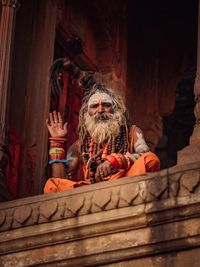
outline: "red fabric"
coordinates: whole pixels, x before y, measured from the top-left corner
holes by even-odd
[[[62,74],[63,86],[62,91],[59,98],[59,102],[57,110],[59,110],[62,115],[65,113],[66,105],[67,101],[68,85],[68,80],[69,76],[68,73],[63,71]]]
[[[9,161],[6,169],[6,173],[7,185],[11,194],[13,200],[17,198],[19,182],[19,173],[20,163],[21,147],[19,139],[16,134],[12,133],[9,134],[9,139],[10,141],[8,147],[9,152],[10,156],[10,161]]]

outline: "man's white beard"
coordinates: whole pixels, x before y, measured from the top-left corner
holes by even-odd
[[[105,113],[101,115],[97,114],[96,116],[90,116],[87,111],[84,116],[85,124],[87,130],[91,137],[93,141],[99,144],[102,144],[111,140],[112,139],[114,139],[119,135],[120,131],[120,127],[122,124],[123,118],[122,120],[122,115],[120,112],[110,113]]]

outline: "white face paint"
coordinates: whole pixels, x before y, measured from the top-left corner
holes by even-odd
[[[98,92],[94,94],[90,97],[90,98],[88,102],[88,107],[92,106],[90,105],[95,105],[99,103],[101,99],[102,104],[103,103],[110,103],[112,106],[113,104],[112,98],[109,95],[105,93]]]

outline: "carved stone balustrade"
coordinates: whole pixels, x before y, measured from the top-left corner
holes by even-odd
[[[104,182],[57,193],[26,198],[0,204],[0,266],[10,267],[25,266],[136,266],[169,266],[173,267],[200,266],[200,260],[198,256],[200,249],[200,163],[192,163],[187,165],[177,166],[156,173],[124,178],[117,181]]]

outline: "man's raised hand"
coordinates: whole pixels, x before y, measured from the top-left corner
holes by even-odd
[[[62,118],[60,112],[53,111],[53,113],[50,113],[49,117],[50,118],[46,120],[46,124],[48,129],[51,136],[52,137],[59,137],[57,138],[65,137],[67,134],[67,125],[68,123],[63,124]]]

